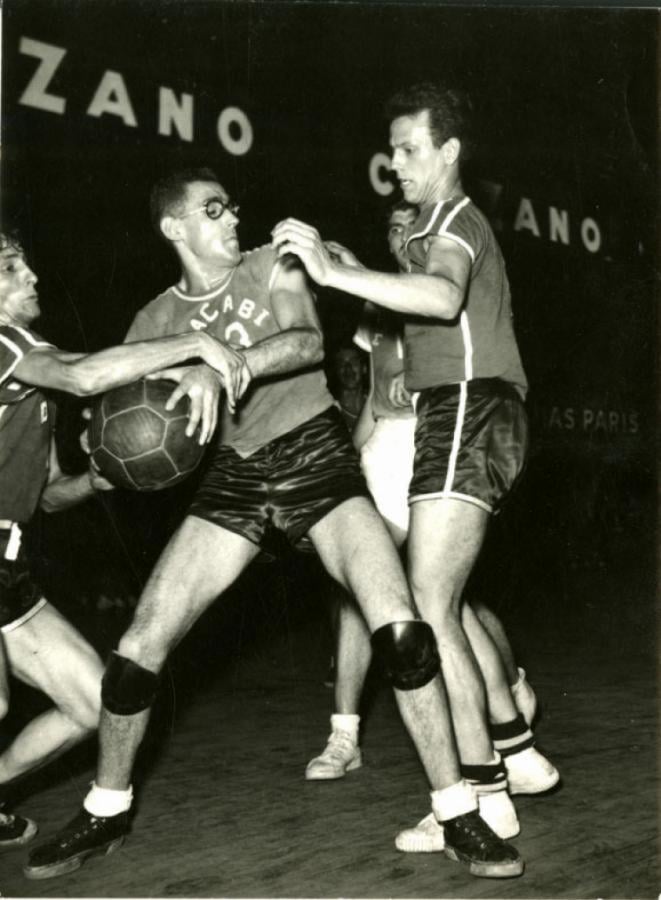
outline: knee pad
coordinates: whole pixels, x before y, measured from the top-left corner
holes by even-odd
[[[371,643],[375,656],[379,659],[388,678],[394,687],[404,691],[419,688],[430,682],[440,671],[440,659],[433,631],[428,623],[418,620],[390,623],[379,628],[371,635]]]
[[[102,681],[101,697],[104,707],[110,712],[117,715],[132,715],[150,707],[156,696],[159,679],[158,675],[146,669],[129,659],[113,651],[108,662]]]

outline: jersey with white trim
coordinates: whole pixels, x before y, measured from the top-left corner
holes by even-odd
[[[38,389],[14,379],[12,373],[21,360],[34,348],[51,346],[33,332],[23,327],[1,325],[0,330],[0,518],[26,524],[34,513],[47,479],[51,433],[51,418],[48,400]]]
[[[281,332],[271,302],[271,287],[278,263],[272,247],[264,246],[242,254],[241,261],[223,284],[202,295],[190,295],[177,286],[171,286],[137,314],[126,337],[125,341],[135,341],[198,330],[208,330],[210,334],[238,348],[245,348]],[[308,421],[333,403],[321,365],[309,369],[262,378],[251,384],[246,394],[241,400],[233,417],[223,404],[219,437],[220,443],[230,446],[242,456],[247,457],[266,444]]]
[[[404,407],[395,406],[391,401],[389,395],[392,379],[404,371],[403,317],[368,302],[365,306],[362,318],[353,339],[356,345],[371,355],[372,394],[372,412],[374,418],[409,418],[415,414],[412,405]]]
[[[425,273],[431,239],[436,235],[450,239],[463,248],[471,260],[470,274],[464,302],[456,318],[448,321],[418,317],[406,321],[405,332],[406,386],[411,390],[483,378],[499,378],[512,384],[524,398],[528,387],[517,344],[513,326],[510,290],[502,254],[492,230],[485,216],[467,196],[454,198],[423,208],[406,243],[410,273]]]

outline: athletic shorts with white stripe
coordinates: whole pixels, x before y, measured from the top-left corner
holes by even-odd
[[[528,423],[525,408],[519,395],[511,385],[499,379],[489,378],[428,388],[421,391],[416,406],[417,418],[414,471],[409,490],[409,503],[427,499],[453,498],[473,503],[490,512],[496,511],[522,472],[528,448]]]

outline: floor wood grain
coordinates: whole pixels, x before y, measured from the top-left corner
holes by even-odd
[[[26,851],[6,853],[0,858],[0,890],[3,897],[186,897],[617,898],[656,898],[659,894],[656,672],[650,654],[614,658],[595,649],[539,650],[527,666],[543,706],[537,739],[561,770],[563,786],[545,797],[516,798],[523,833],[515,841],[527,863],[523,878],[501,882],[474,878],[441,855],[403,855],[394,850],[394,834],[428,812],[427,784],[387,688],[376,691],[364,737],[364,767],[338,782],[305,783],[304,764],[324,746],[332,692],[322,684],[328,660],[319,622],[305,622],[290,628],[274,629],[266,643],[245,649],[211,671],[207,682],[191,654],[173,671],[146,750],[133,833],[119,852],[53,881],[30,882],[19,871]],[[45,836],[75,813],[92,773],[92,747],[59,762],[42,787],[23,798],[20,811],[37,819]]]

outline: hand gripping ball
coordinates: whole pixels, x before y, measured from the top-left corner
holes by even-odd
[[[155,491],[173,486],[188,476],[199,464],[205,449],[199,442],[199,429],[190,437],[185,434],[190,404],[188,397],[183,397],[172,411],[165,410],[165,403],[175,388],[175,383],[164,379],[143,379],[109,391],[96,400],[88,428],[90,453],[101,474],[116,486],[141,491]]]

